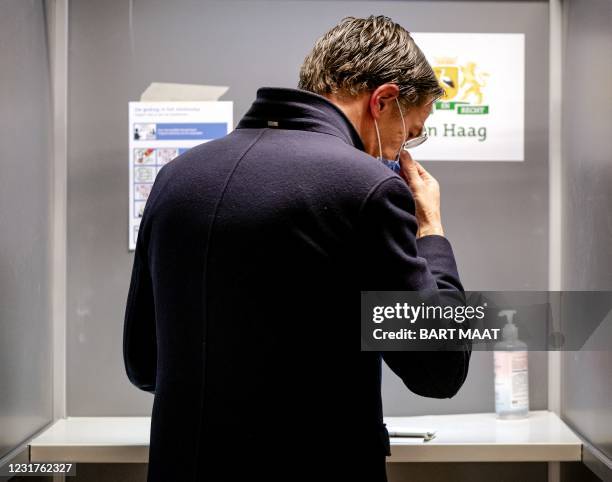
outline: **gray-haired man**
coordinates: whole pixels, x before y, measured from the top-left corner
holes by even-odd
[[[442,94],[433,72],[407,31],[386,17],[347,18],[318,41],[300,71],[300,89],[261,88],[254,103],[230,136],[195,147],[162,168],[147,203],[140,227],[125,321],[124,353],[128,377],[137,387],[156,394],[152,419],[148,481],[321,480],[385,482],[385,457],[389,452],[388,436],[383,422],[380,383],[383,358],[413,392],[427,397],[453,397],[466,379],[471,351],[382,353],[357,351],[360,290],[462,289],[449,242],[443,237],[437,182],[401,148],[404,143],[420,137],[433,101]],[[400,177],[379,161],[401,159]]]

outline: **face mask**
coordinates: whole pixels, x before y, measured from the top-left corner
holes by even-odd
[[[428,137],[427,132],[424,128],[419,136],[410,140],[406,140],[406,131],[403,114],[399,102],[397,98],[395,99],[399,110],[402,123],[404,141],[400,146],[395,160],[385,159],[382,155],[382,149],[379,131],[376,119],[374,119],[375,127],[378,141],[379,151],[379,155],[378,159],[395,172],[400,173],[400,154],[402,149],[406,149],[417,147],[427,140]]]
[[[374,119],[375,128],[377,136],[379,151],[379,155],[378,159],[384,164],[398,174],[400,171],[400,154],[405,142],[406,136],[406,131],[403,114],[399,102],[397,98],[395,99],[399,110],[401,118],[403,131],[403,137],[404,141],[400,146],[395,160],[387,159],[383,158],[382,151],[382,147],[379,130],[376,119]]]

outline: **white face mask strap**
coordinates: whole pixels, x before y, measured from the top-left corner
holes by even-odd
[[[400,104],[397,98],[395,98],[400,114],[402,123],[403,133],[403,140],[398,151],[397,158],[396,160],[399,161],[400,157],[401,151],[406,141],[406,128],[404,120],[404,118]]]
[[[395,98],[400,114],[401,119],[402,123],[403,133],[403,140],[401,144],[396,157],[396,161],[399,161],[402,148],[406,140],[406,130],[403,113],[402,112],[401,107],[397,98]],[[374,122],[377,138],[379,150],[379,159],[381,160],[383,159],[382,150],[381,140],[378,125],[376,119],[374,119]]]
[[[374,119],[374,123],[377,136],[379,151],[379,159],[381,160],[383,159],[381,143],[380,135],[379,130],[376,119]]]

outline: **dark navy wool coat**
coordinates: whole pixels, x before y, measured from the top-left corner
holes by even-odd
[[[148,482],[333,480],[375,482],[385,481],[385,456],[390,453],[381,404],[381,364],[383,359],[413,393],[436,398],[453,397],[466,379],[471,350],[439,352],[359,352],[360,290],[462,289],[449,241],[441,236],[416,237],[415,203],[405,181],[365,151],[359,136],[346,116],[324,97],[294,89],[262,88],[249,111],[230,135],[192,148],[161,169],[146,205],[137,242],[124,325],[124,359],[128,377],[134,385],[155,395],[152,414]]]

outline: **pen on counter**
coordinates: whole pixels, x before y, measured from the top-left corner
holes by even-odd
[[[394,438],[423,438],[423,441],[426,442],[431,440],[436,437],[436,433],[431,431],[423,432],[419,432],[396,430],[388,430],[389,437]]]

